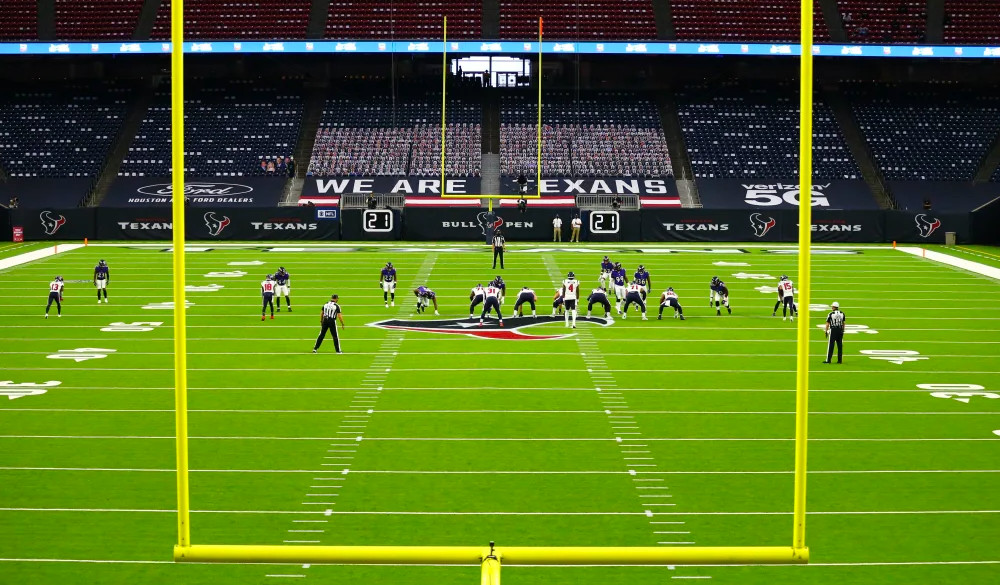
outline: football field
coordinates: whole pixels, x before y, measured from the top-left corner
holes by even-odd
[[[492,270],[487,248],[468,244],[207,244],[187,255],[192,534],[194,544],[440,545],[597,546],[791,546],[796,323],[772,317],[778,276],[796,277],[796,250],[788,247],[627,245],[510,246],[505,270]],[[883,246],[823,247],[813,257],[813,307],[799,307],[812,322],[807,542],[813,564],[802,567],[503,567],[504,584],[653,584],[675,579],[738,584],[1000,583],[1000,282],[990,277]],[[337,583],[473,584],[479,580],[479,567],[244,565],[177,565],[170,560],[176,532],[171,259],[168,243],[79,247],[0,271],[8,285],[0,304],[0,535],[0,583],[123,585]],[[589,292],[605,253],[632,273],[640,262],[652,273],[649,319],[582,319],[575,331],[552,319],[508,316],[519,288],[529,285],[540,295],[539,316],[551,316],[554,288],[572,269]],[[508,285],[503,329],[469,320],[469,289],[501,273]],[[260,280],[283,265],[290,274],[292,309],[260,321]],[[822,324],[834,300],[848,316],[843,365],[827,364]],[[339,293],[345,322],[340,356],[328,338],[314,355],[321,305]],[[658,295],[670,285],[678,292],[687,320],[656,319]],[[43,318],[48,283],[58,274],[67,280],[62,317]],[[732,316],[708,307],[709,280],[717,274],[731,289]],[[398,268],[396,306],[384,307],[377,275],[388,260]],[[413,289],[422,284],[436,291],[441,315],[415,314]],[[110,265],[109,303],[98,303],[90,279],[99,258]],[[940,252],[1000,268],[1000,251],[984,247]],[[0,260],[48,246],[0,246]]]

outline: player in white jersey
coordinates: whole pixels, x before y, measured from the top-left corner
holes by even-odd
[[[671,307],[674,311],[674,318],[678,318],[681,320],[685,320],[678,296],[672,287],[669,287],[665,292],[661,294],[658,320],[662,320],[662,313],[666,307]]]
[[[576,323],[578,311],[577,306],[580,282],[576,279],[574,272],[570,271],[567,275],[567,277],[563,282],[561,288],[565,305],[565,326],[568,327],[576,328]]]
[[[63,300],[64,282],[62,276],[56,276],[53,281],[49,285],[48,303],[45,312],[45,318],[47,319],[51,305],[54,301],[57,306],[57,316],[61,318],[61,301]]]
[[[646,306],[644,298],[644,291],[642,286],[635,281],[632,281],[629,285],[626,292],[625,303],[622,312],[622,318],[626,320],[628,308],[631,304],[635,304],[640,308],[642,316],[642,320],[648,320],[646,314]]]
[[[483,327],[484,320],[491,310],[495,310],[498,318],[500,327],[503,327],[503,321],[499,299],[501,292],[500,288],[491,283],[485,289],[485,296],[484,307],[480,319],[479,326]]]
[[[515,316],[523,316],[523,312],[522,305],[526,303],[530,305],[531,308],[532,318],[537,316],[536,310],[537,296],[531,288],[527,287],[523,287],[519,292],[513,309]]]
[[[274,303],[274,297],[276,286],[272,275],[268,274],[265,279],[261,283],[262,305],[262,315],[261,320],[264,321],[267,307],[270,306],[271,314],[271,319],[274,319],[274,314],[275,310]]]
[[[476,285],[476,287],[472,288],[469,296],[470,302],[470,319],[474,318],[475,307],[485,301],[485,290],[481,283]]]
[[[794,286],[792,282],[788,277],[783,275],[778,284],[779,293],[783,304],[783,321],[790,317],[791,321],[794,321],[797,309],[794,303]]]

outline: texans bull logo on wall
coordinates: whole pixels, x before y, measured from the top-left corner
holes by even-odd
[[[221,219],[216,216],[214,212],[207,212],[204,216],[204,220],[210,235],[214,237],[219,235],[231,222],[230,218],[224,215]]]
[[[535,335],[523,332],[520,330],[536,325],[557,323],[562,325],[565,317],[549,316],[539,316],[534,318],[528,317],[519,317],[508,318],[503,328],[494,320],[487,321],[481,328],[477,321],[466,319],[451,319],[424,321],[393,319],[369,324],[369,326],[387,329],[419,332],[464,335],[488,339],[519,340],[550,340],[567,338],[574,334]],[[603,326],[609,326],[613,321],[605,318],[579,316],[577,322],[588,322]]]
[[[750,215],[750,222],[755,234],[756,238],[763,238],[776,224],[776,220],[771,217],[766,217],[759,213],[754,213]]]
[[[481,212],[477,214],[477,220],[482,232],[482,236],[492,236],[497,228],[502,226],[505,223],[501,217],[485,212]]]
[[[942,223],[938,218],[929,218],[924,214],[919,214],[914,217],[919,234],[923,238],[929,238],[937,229],[941,227]]]
[[[53,216],[52,212],[48,211],[42,211],[39,216],[45,235],[53,235],[57,233],[62,226],[66,224],[67,220],[61,213],[58,217]]]

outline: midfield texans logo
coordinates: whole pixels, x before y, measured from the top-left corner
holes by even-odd
[[[915,221],[919,234],[923,238],[929,238],[937,229],[941,227],[942,223],[938,218],[929,218],[924,214],[919,214],[915,216]]]
[[[66,219],[63,215],[59,215],[58,218],[54,217],[50,211],[42,211],[39,216],[45,235],[53,235],[57,233],[61,227],[67,223]]]
[[[476,321],[465,319],[450,319],[426,321],[395,319],[368,324],[369,326],[387,329],[420,332],[464,335],[488,339],[519,340],[550,340],[568,338],[573,334],[535,335],[521,332],[521,330],[535,325],[556,323],[564,324],[564,317],[547,316],[508,318],[502,329],[496,320],[487,321],[481,328]],[[579,316],[578,321],[592,323],[603,326],[609,326],[613,321],[609,319]]]
[[[214,212],[207,212],[204,216],[204,220],[209,232],[209,235],[213,236],[218,236],[231,222],[230,218],[224,216],[220,219],[216,216]]]
[[[488,213],[484,212],[477,213],[477,220],[484,236],[489,236],[493,235],[496,229],[504,224],[504,222],[502,218],[497,215],[491,224],[488,220]]]
[[[766,217],[759,213],[754,213],[750,215],[750,222],[756,237],[763,238],[776,224],[776,220],[770,217]]]

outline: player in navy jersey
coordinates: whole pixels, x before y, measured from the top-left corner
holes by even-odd
[[[637,269],[634,275],[634,279],[635,283],[642,287],[647,296],[651,286],[651,281],[650,274],[642,264],[640,264]]]
[[[506,293],[506,285],[502,277],[498,275],[491,283],[492,285],[497,287],[500,291],[498,298],[498,302],[502,305],[504,301]]]
[[[668,287],[668,289],[661,295],[658,320],[662,320],[662,313],[666,307],[671,307],[674,311],[674,317],[681,320],[685,320],[678,296],[672,287]]]
[[[438,306],[436,299],[436,295],[434,291],[425,286],[422,285],[412,291],[417,298],[416,307],[418,313],[423,313],[430,304],[433,303],[435,315],[439,315]]]
[[[97,291],[97,296],[98,304],[100,304],[102,291],[104,296],[104,302],[108,304],[107,287],[110,281],[110,271],[105,260],[101,259],[96,267],[95,266],[93,281]]]
[[[715,276],[710,283],[710,308],[714,300],[714,305],[717,311],[717,316],[721,315],[721,305],[726,307],[729,314],[733,314],[729,302],[729,292],[728,288],[722,280]]]
[[[54,301],[57,306],[57,316],[61,318],[61,301],[63,300],[64,282],[62,276],[56,276],[53,281],[49,285],[48,301],[45,312],[45,318],[47,319],[51,305]]]
[[[587,317],[591,317],[591,312],[593,305],[597,304],[602,306],[605,311],[605,318],[610,318],[611,304],[607,296],[606,289],[602,287],[594,289],[588,297],[588,304]]]
[[[605,289],[610,285],[611,279],[611,274],[615,267],[614,263],[610,260],[609,256],[604,256],[601,265],[599,279],[599,286]]]
[[[382,289],[386,308],[390,307],[390,303],[394,307],[395,290],[397,282],[397,276],[395,268],[391,262],[387,262],[386,266],[381,271],[379,285]]]
[[[627,278],[627,272],[622,266],[620,262],[616,262],[614,269],[611,274],[613,289],[616,300],[616,311],[620,316],[622,313],[622,304],[626,298]]]
[[[290,275],[282,265],[275,275],[275,293],[277,304],[277,311],[281,312],[281,296],[285,297],[287,309],[288,312],[292,312],[290,301]]]
[[[470,302],[470,318],[471,320],[474,316],[475,307],[484,302],[485,298],[485,289],[479,282],[471,291],[469,296]]]
[[[270,306],[271,314],[271,319],[274,319],[275,308],[273,300],[276,286],[275,284],[273,275],[268,274],[261,283],[262,305],[262,315],[261,320],[264,321],[267,308]]]
[[[562,314],[565,310],[565,302],[563,296],[563,291],[561,286],[556,289],[555,294],[553,298],[553,311],[552,315],[557,317],[557,314]]]
[[[518,294],[513,311],[514,311],[515,316],[523,316],[522,304],[528,303],[531,308],[532,318],[537,316],[536,310],[537,296],[531,288],[524,286]]]

